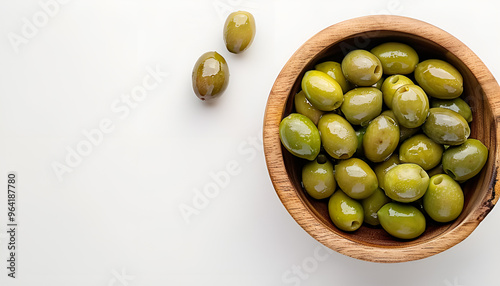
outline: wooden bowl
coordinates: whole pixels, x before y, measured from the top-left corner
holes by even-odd
[[[358,259],[377,262],[400,262],[421,259],[441,252],[455,245],[467,237],[489,213],[499,199],[500,192],[498,168],[500,160],[498,148],[500,113],[500,87],[492,75],[483,63],[468,47],[448,33],[430,24],[414,19],[397,16],[367,16],[342,22],[326,28],[311,38],[296,51],[279,74],[270,93],[266,108],[264,123],[264,149],[268,171],[277,194],[288,211],[301,227],[321,243],[338,252]],[[326,200],[320,201],[313,199],[304,192],[301,186],[301,170],[304,160],[296,158],[283,148],[280,142],[278,129],[280,121],[293,110],[293,97],[300,89],[301,80],[305,72],[314,68],[314,64],[327,60],[341,61],[346,53],[354,49],[364,49],[369,50],[376,45],[388,41],[405,42],[417,50],[421,61],[430,58],[439,58],[447,61],[456,67],[464,77],[464,92],[462,97],[471,105],[474,118],[471,124],[471,138],[477,138],[486,145],[489,150],[488,160],[481,173],[464,184],[465,204],[461,215],[453,222],[446,224],[429,222],[426,231],[417,239],[408,241],[395,239],[387,234],[383,229],[364,226],[352,233],[344,232],[335,227],[329,218]]]

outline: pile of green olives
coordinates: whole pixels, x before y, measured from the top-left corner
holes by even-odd
[[[360,49],[349,51],[341,62],[325,61],[315,65],[313,70],[306,71],[301,80],[301,89],[294,97],[294,111],[282,120],[279,127],[279,135],[284,148],[303,162],[301,177],[303,189],[313,199],[327,201],[330,219],[338,229],[349,232],[355,231],[363,225],[382,228],[393,237],[405,240],[417,238],[425,231],[427,222],[448,223],[460,216],[464,206],[464,194],[461,184],[477,175],[485,165],[488,157],[488,149],[483,143],[470,137],[471,132],[469,124],[473,121],[472,110],[465,100],[462,75],[454,66],[440,59],[427,59],[421,62],[416,51],[405,43],[389,42],[378,45],[369,51]]]

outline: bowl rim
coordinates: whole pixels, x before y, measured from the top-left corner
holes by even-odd
[[[472,232],[493,208],[500,196],[500,187],[497,183],[500,177],[498,170],[500,155],[497,151],[498,146],[490,146],[490,160],[493,159],[493,174],[489,183],[489,188],[480,199],[482,203],[465,217],[463,221],[453,229],[430,240],[425,240],[420,243],[410,243],[399,246],[385,246],[353,241],[332,231],[307,208],[298,196],[285,168],[279,134],[279,124],[285,112],[285,106],[294,83],[299,74],[311,60],[310,55],[314,55],[350,37],[369,32],[382,31],[400,32],[423,38],[443,47],[465,64],[477,80],[491,106],[494,118],[493,136],[500,138],[500,131],[498,127],[500,120],[500,96],[494,97],[495,94],[500,95],[500,87],[491,73],[480,59],[463,43],[447,32],[433,25],[413,18],[389,15],[377,15],[355,18],[335,24],[324,29],[305,42],[292,56],[285,65],[278,76],[271,90],[267,103],[264,118],[263,136],[265,157],[269,175],[277,195],[289,213],[304,230],[324,245],[340,253],[357,259],[375,262],[400,262],[416,260],[431,256],[450,248],[469,236]]]

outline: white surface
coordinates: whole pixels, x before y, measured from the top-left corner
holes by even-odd
[[[45,24],[39,1],[4,1],[0,2],[0,173],[2,179],[11,170],[18,171],[19,203],[18,279],[6,278],[6,179],[1,180],[0,207],[0,285],[97,285],[108,286],[165,285],[376,285],[476,286],[498,285],[498,266],[500,262],[500,210],[494,209],[468,239],[444,253],[420,261],[396,264],[377,264],[356,260],[337,253],[329,253],[293,220],[276,196],[267,173],[260,140],[265,104],[273,82],[286,61],[303,42],[325,27],[347,19],[370,14],[398,14],[424,20],[444,29],[468,45],[486,64],[496,78],[500,78],[500,60],[498,56],[500,21],[496,8],[484,1],[454,1],[452,5],[434,1],[286,1],[232,0],[189,1],[73,0],[59,6]],[[216,49],[227,59],[231,73],[229,88],[216,103],[208,105],[195,98],[191,86],[191,69],[201,53]],[[256,17],[258,31],[251,49],[240,55],[231,55],[225,48],[222,39],[222,27],[229,10],[246,9]],[[89,153],[59,180],[51,166],[56,162],[65,165],[69,150],[87,143],[83,132],[98,128],[102,119],[114,127]],[[206,204],[186,221],[179,210],[181,206],[192,206],[197,191],[216,186],[212,174],[225,170],[229,164],[233,173]],[[149,68],[170,74],[157,81],[147,78],[148,83],[155,85],[135,108],[125,108],[120,95],[138,91]],[[9,33],[22,34],[25,18],[32,22],[35,15],[42,24],[17,49],[9,41]],[[299,266],[305,274],[293,274]]]

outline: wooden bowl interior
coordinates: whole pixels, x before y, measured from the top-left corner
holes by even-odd
[[[421,61],[432,58],[445,60],[457,68],[464,78],[464,91],[462,98],[470,105],[473,112],[473,120],[471,124],[471,138],[476,138],[485,144],[490,151],[490,162],[494,160],[493,155],[496,151],[497,145],[494,127],[495,123],[494,111],[487,99],[478,81],[466,65],[454,55],[438,44],[413,34],[391,31],[373,31],[355,35],[346,39],[340,43],[336,43],[328,47],[312,58],[301,72],[294,84],[285,106],[284,117],[293,112],[293,103],[294,95],[300,91],[301,80],[305,72],[314,68],[315,64],[329,60],[340,62],[346,53],[354,49],[364,49],[369,50],[380,43],[392,41],[405,43],[413,47],[417,52]],[[387,247],[398,247],[417,244],[434,239],[457,227],[481,204],[487,190],[491,189],[491,178],[496,176],[496,170],[492,170],[494,164],[487,164],[480,174],[462,185],[465,196],[465,204],[462,214],[452,223],[442,224],[433,222],[429,218],[426,232],[417,239],[409,241],[398,240],[390,236],[380,227],[369,227],[365,225],[355,232],[349,233],[337,229],[330,220],[327,207],[327,200],[316,200],[307,195],[301,184],[301,170],[305,161],[294,157],[282,147],[283,158],[287,173],[295,190],[296,194],[309,211],[326,227],[340,236],[352,241],[368,245]]]

